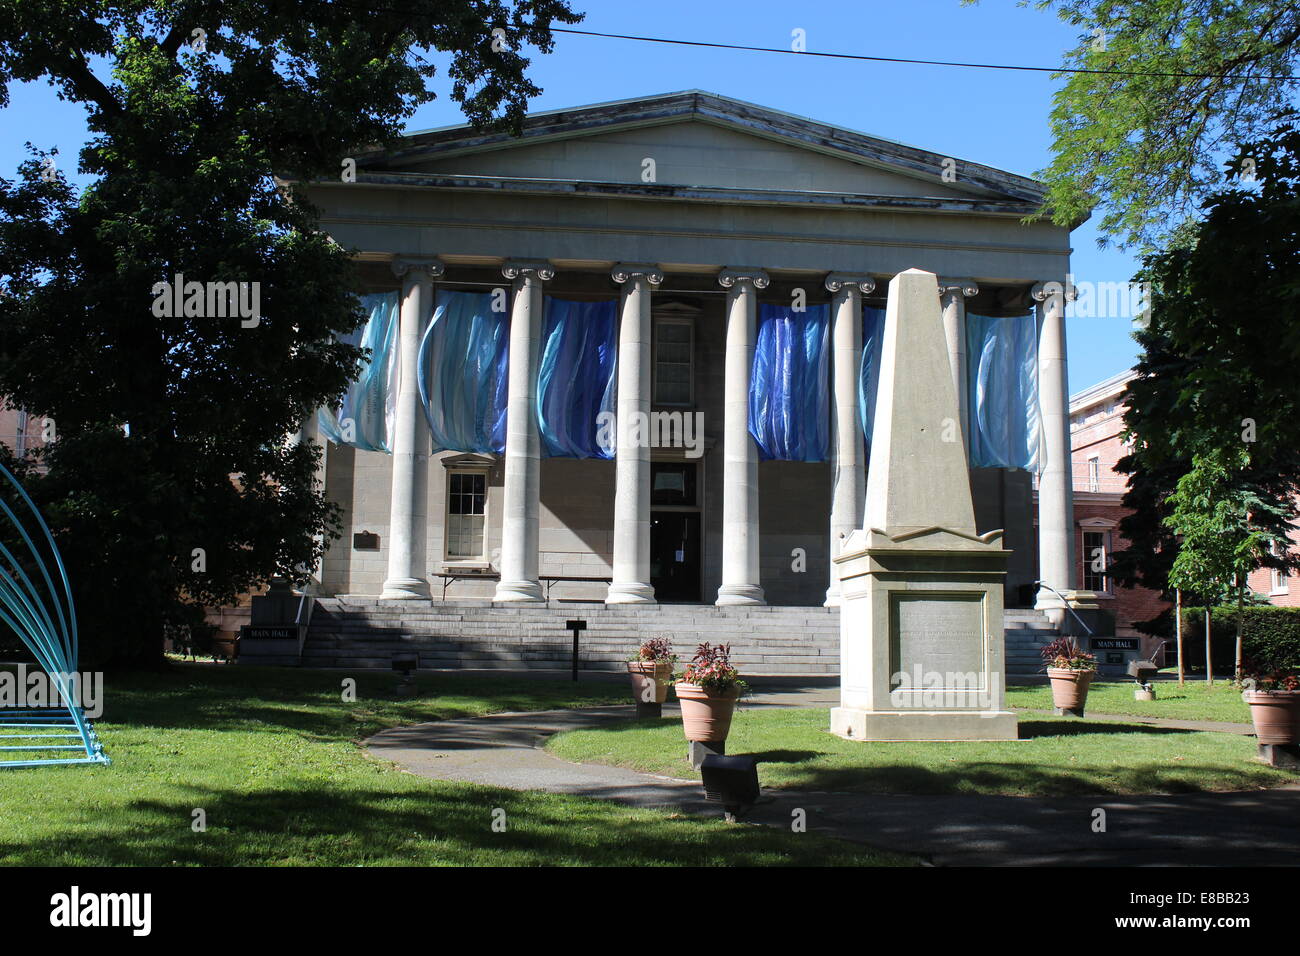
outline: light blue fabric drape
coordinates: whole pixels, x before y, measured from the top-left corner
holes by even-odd
[[[397,391],[397,373],[398,293],[392,292],[362,296],[362,303],[369,316],[363,327],[339,339],[351,345],[358,345],[371,351],[368,358],[364,359],[358,377],[350,386],[335,409],[321,409],[318,416],[319,430],[324,437],[337,444],[350,445],[361,450],[391,453],[391,438]]]
[[[968,396],[970,415],[970,462],[973,467],[996,467],[1037,472],[1040,465],[1040,421],[1037,364],[1037,330],[1034,316],[993,318],[968,313],[966,317]]]
[[[874,414],[878,387],[885,315],[885,309],[863,306],[863,345],[859,386],[859,408],[864,438],[870,443],[874,422]]]
[[[418,382],[420,397],[431,432],[433,450],[475,453],[503,453],[505,448],[508,373],[509,313],[492,311],[493,294],[439,290],[432,322],[426,330],[420,347]]]
[[[829,348],[828,307],[824,305],[807,306],[801,313],[788,306],[760,304],[749,396],[749,431],[755,440],[761,460],[825,461],[829,442]]]
[[[610,459],[614,456],[615,429],[600,424],[611,422],[616,409],[617,302],[613,300],[590,302],[546,297],[540,350],[537,395],[538,426],[544,456],[555,457]],[[599,418],[602,412],[609,414],[603,420]]]

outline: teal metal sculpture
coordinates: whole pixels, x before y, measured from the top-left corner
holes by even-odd
[[[0,471],[31,515],[33,529],[39,529],[38,539],[47,547],[48,555],[38,549],[31,532],[8,502],[0,495],[0,509],[12,530],[17,532],[31,558],[29,565],[45,585],[42,590],[7,545],[0,537],[0,620],[15,632],[53,684],[51,696],[59,699],[50,706],[0,709],[0,768],[26,767],[62,764],[109,763],[77,694],[78,633],[74,604],[64,563],[47,525],[26,491],[9,470],[0,464]],[[50,571],[49,558],[57,569],[58,587]]]

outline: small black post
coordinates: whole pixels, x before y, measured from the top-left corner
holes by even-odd
[[[576,682],[578,678],[579,646],[579,633],[587,628],[587,622],[584,620],[567,620],[566,627],[572,631],[573,642],[572,649],[572,681]]]

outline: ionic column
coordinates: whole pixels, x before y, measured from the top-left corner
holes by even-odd
[[[554,277],[554,268],[547,262],[507,261],[502,268],[503,275],[514,282],[510,324],[506,443],[504,464],[503,523],[499,581],[493,600],[499,602],[539,602],[544,600],[539,578],[540,447],[536,409],[536,391],[543,306],[543,282]]]
[[[1037,304],[1039,397],[1045,460],[1041,465],[1038,500],[1039,542],[1039,580],[1062,593],[1074,589],[1073,506],[1065,318],[1065,301],[1074,297],[1072,288],[1068,289],[1060,281],[1037,283],[1030,292]],[[1065,616],[1064,603],[1051,591],[1040,587],[1035,608],[1045,611],[1054,624],[1059,625]]]
[[[650,582],[650,447],[637,423],[646,421],[651,403],[651,289],[663,281],[662,271],[651,265],[620,264],[610,272],[614,281],[622,285],[617,371],[617,430],[612,579],[605,602],[609,604],[655,604],[654,589]]]
[[[966,314],[965,299],[978,294],[978,285],[971,279],[942,279],[938,282],[945,334],[960,413],[960,426],[963,444],[968,455],[970,438],[969,407],[966,356]]]
[[[724,402],[722,583],[716,601],[718,605],[765,605],[764,591],[760,585],[758,492],[758,460],[757,449],[748,430],[748,401],[755,342],[758,290],[768,287],[769,277],[761,270],[728,268],[719,273],[718,280],[727,291],[726,303],[727,317],[724,371]]]
[[[398,259],[393,264],[393,271],[402,281],[398,342],[399,384],[392,440],[392,473],[390,507],[388,572],[380,595],[382,599],[428,599],[430,595],[426,564],[427,504],[427,476],[429,453],[428,425],[419,406],[417,372],[419,344],[427,318],[432,314],[433,300],[432,281],[443,274],[443,264],[435,259]]]
[[[830,423],[832,479],[832,496],[829,522],[830,558],[829,583],[824,603],[828,607],[840,605],[840,579],[834,559],[839,553],[844,539],[854,530],[862,527],[865,503],[865,452],[858,397],[862,347],[862,297],[875,289],[875,281],[870,276],[832,273],[825,280],[825,287],[833,294],[831,310],[832,382],[831,418]]]
[[[295,446],[307,443],[313,443],[319,447],[319,457],[314,474],[314,488],[323,492],[325,488],[328,453],[328,442],[322,440],[319,427],[319,409],[312,411],[304,420],[302,426],[290,439],[290,445]],[[302,588],[303,594],[318,595],[323,593],[322,583],[323,577],[323,553],[310,570],[310,579]],[[324,544],[324,535],[316,535],[315,540],[319,543]],[[308,570],[304,564],[299,570]]]

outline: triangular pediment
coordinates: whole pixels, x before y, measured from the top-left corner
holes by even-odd
[[[1042,186],[1033,180],[966,161],[713,94],[692,91],[530,115],[520,136],[476,132],[465,126],[408,135],[395,149],[359,156],[359,165],[366,176],[475,182],[488,179],[527,183],[599,183],[639,190],[674,187],[761,195],[770,193],[931,199],[939,201],[1023,204],[1041,202]]]

